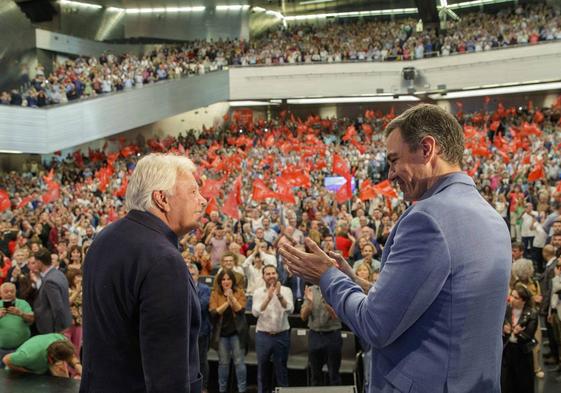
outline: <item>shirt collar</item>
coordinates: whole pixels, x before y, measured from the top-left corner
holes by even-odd
[[[167,238],[169,242],[173,244],[175,248],[178,248],[178,239],[176,234],[172,231],[170,227],[159,218],[150,212],[137,210],[131,210],[125,218],[136,222],[140,224],[153,230],[163,234]]]

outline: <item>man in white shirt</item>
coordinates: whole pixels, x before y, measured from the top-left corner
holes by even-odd
[[[275,266],[265,265],[262,270],[266,287],[261,287],[255,290],[253,297],[252,313],[257,318],[256,333],[256,349],[258,365],[258,393],[268,393],[272,391],[272,385],[270,377],[271,373],[269,360],[272,355],[277,385],[283,387],[288,386],[288,373],[287,364],[290,342],[288,315],[294,310],[292,292],[289,287],[282,286],[278,280],[278,274]]]
[[[535,236],[535,231],[536,219],[538,214],[535,210],[534,212],[532,203],[528,203],[525,205],[525,209],[521,217],[522,222],[521,227],[521,233],[522,241],[524,245],[524,257],[528,258],[532,257],[531,253],[533,245],[533,241]]]

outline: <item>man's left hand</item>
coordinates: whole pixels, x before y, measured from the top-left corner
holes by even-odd
[[[305,238],[305,244],[312,253],[309,253],[299,250],[292,246],[285,243],[280,247],[280,253],[284,259],[287,268],[294,274],[313,284],[318,284],[322,275],[330,268],[336,266],[335,260],[329,257],[314,241],[309,238]]]

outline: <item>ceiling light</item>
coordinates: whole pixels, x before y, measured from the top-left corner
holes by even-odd
[[[405,102],[413,102],[420,101],[420,98],[410,95],[402,95],[398,96],[386,95],[382,95],[378,96],[373,96],[365,97],[367,96],[355,97],[330,97],[312,98],[290,99],[287,100],[287,104],[303,105],[304,104],[335,104],[371,102],[394,102],[398,101]]]
[[[85,3],[76,1],[66,0],[59,0],[59,3],[63,5],[72,6],[78,7],[95,9],[99,9],[103,8],[102,6],[97,4]]]
[[[477,97],[489,95],[496,95],[511,94],[535,92],[561,89],[561,82],[555,82],[551,83],[530,84],[520,85],[515,85],[491,88],[487,87],[485,88],[464,90],[448,92],[444,95],[440,94],[430,94],[429,98],[437,100],[442,99],[451,99],[464,98]]]

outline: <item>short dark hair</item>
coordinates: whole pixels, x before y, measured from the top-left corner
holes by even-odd
[[[57,361],[64,361],[69,362],[75,355],[75,349],[72,343],[65,339],[61,339],[63,340],[56,341],[49,345],[47,349],[47,355],[48,359],[52,359],[56,362]]]
[[[278,273],[277,268],[273,265],[267,264],[262,267],[262,275],[264,275],[265,271],[265,269],[269,268],[273,268],[278,275]]]
[[[42,247],[36,252],[34,254],[35,259],[39,261],[44,265],[49,267],[52,263],[51,255],[50,251],[46,248]]]
[[[513,242],[511,247],[513,248],[511,249],[517,249],[519,251],[524,251],[524,245],[520,242]]]
[[[434,138],[441,149],[441,154],[444,160],[449,163],[459,165],[461,168],[463,164],[464,142],[464,135],[462,127],[452,115],[443,109],[435,105],[429,104],[420,104],[407,110],[390,122],[385,129],[385,135],[386,139],[396,128],[400,130],[402,139],[406,142],[411,151],[417,151],[423,138],[430,135]]]

